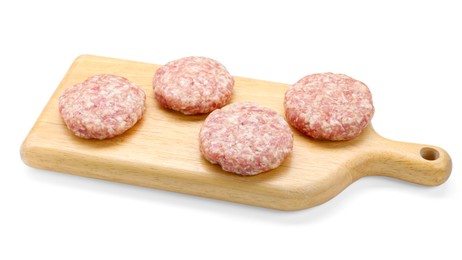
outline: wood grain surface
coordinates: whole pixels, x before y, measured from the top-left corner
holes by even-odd
[[[279,168],[254,176],[240,176],[225,172],[218,165],[212,165],[202,157],[199,151],[198,134],[206,115],[188,116],[162,108],[153,98],[152,77],[159,65],[88,55],[82,55],[76,59],[25,139],[20,150],[22,160],[28,165],[36,168],[149,187],[282,210],[298,210],[318,205],[331,199],[356,180],[364,176],[377,175],[387,176],[425,185],[438,185],[446,181],[450,174],[452,166],[450,157],[443,149],[434,146],[393,141],[383,138],[370,127],[357,138],[350,141],[334,142],[312,140],[293,129],[295,135],[293,152]],[[65,89],[94,74],[109,73],[125,77],[141,86],[147,94],[146,112],[142,120],[121,136],[108,140],[86,140],[76,137],[67,129],[58,112],[58,98]],[[235,77],[235,91],[231,102],[250,101],[273,109],[283,114],[283,98],[288,85],[284,84],[239,77]]]

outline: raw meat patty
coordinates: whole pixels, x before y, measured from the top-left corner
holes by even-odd
[[[341,74],[323,73],[306,76],[300,80],[288,89],[285,95],[284,104],[286,117],[289,123],[303,133],[316,139],[329,140],[349,140],[359,135],[369,124],[374,114],[374,110],[371,93],[365,84],[348,76]]]
[[[144,114],[146,97],[144,91],[139,87],[125,78],[118,76],[106,74],[90,76],[88,79],[65,90],[59,99],[59,110],[64,121],[67,126],[76,136],[87,139],[105,139],[114,137],[123,133],[134,125]]]
[[[200,141],[200,151],[207,160],[214,164],[220,164],[223,170],[236,173],[242,175],[253,175],[276,168],[282,163],[292,150],[293,146],[293,134],[288,124],[281,115],[271,109],[250,103],[234,103],[214,111],[207,117],[200,131],[199,137]]]
[[[155,97],[160,103],[164,107],[175,110],[187,115],[208,113],[227,104],[233,92],[234,80],[224,66],[217,61],[206,57],[187,57],[172,61],[161,67],[156,71],[153,80],[153,86]]]

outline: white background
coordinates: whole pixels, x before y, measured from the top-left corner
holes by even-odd
[[[457,1],[320,1],[314,4],[307,1],[142,1],[1,1],[0,6],[1,142],[0,203],[0,259],[309,259],[462,259],[461,238],[462,228],[461,155],[460,126],[462,67],[462,9]],[[439,187],[426,187],[382,177],[367,177],[356,182],[335,198],[320,206],[302,211],[284,212],[80,177],[30,168],[20,161],[19,147],[74,59],[80,54],[91,54],[161,64],[184,56],[203,55],[218,59],[234,75],[287,83],[293,83],[306,74],[329,71],[346,74],[365,82],[373,93],[376,110],[373,125],[377,132],[390,139],[435,145],[444,148],[452,157],[454,166],[450,179]]]

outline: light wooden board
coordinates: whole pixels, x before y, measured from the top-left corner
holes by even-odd
[[[443,149],[434,146],[391,141],[380,136],[370,127],[355,140],[340,142],[316,141],[302,135],[294,129],[295,136],[293,152],[280,168],[256,176],[244,177],[222,171],[219,166],[211,164],[202,157],[198,148],[198,133],[206,115],[188,116],[164,109],[155,101],[151,84],[153,75],[158,65],[87,55],[83,55],[76,59],[21,146],[21,158],[30,167],[155,188],[282,210],[294,210],[308,208],[326,202],[359,178],[370,175],[383,175],[425,185],[439,185],[449,177],[452,165],[450,157]],[[110,73],[125,77],[141,86],[147,94],[146,113],[142,120],[126,133],[114,139],[101,141],[79,139],[67,130],[58,112],[57,101],[64,90],[92,75],[101,73]],[[284,84],[239,77],[235,77],[235,91],[231,102],[250,101],[273,109],[283,114],[283,98],[288,85]]]

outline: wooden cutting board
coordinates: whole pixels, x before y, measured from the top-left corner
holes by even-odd
[[[159,65],[86,55],[82,55],[75,60],[23,143],[20,151],[22,159],[27,165],[37,168],[178,192],[282,210],[295,210],[307,208],[326,202],[359,178],[372,175],[387,176],[425,185],[438,185],[446,181],[450,174],[452,166],[450,156],[442,149],[436,146],[391,141],[380,136],[370,127],[354,140],[340,142],[316,141],[300,134],[297,130],[293,129],[295,135],[293,152],[280,168],[255,176],[245,177],[225,172],[219,166],[211,164],[202,157],[198,148],[198,133],[206,115],[188,116],[164,109],[155,101],[151,84],[153,74]],[[146,112],[142,120],[126,133],[111,140],[86,140],[75,137],[65,126],[58,111],[58,99],[64,90],[93,74],[110,73],[125,77],[141,86],[147,94]],[[283,115],[283,98],[288,85],[284,84],[239,77],[235,77],[235,92],[230,102],[249,101],[272,108]]]

